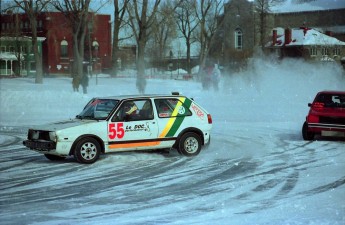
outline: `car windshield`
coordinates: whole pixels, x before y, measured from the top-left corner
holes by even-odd
[[[109,114],[118,103],[119,102],[118,100],[110,99],[92,99],[84,108],[82,112],[78,115],[77,116],[78,119],[86,119],[103,120],[107,118]]]

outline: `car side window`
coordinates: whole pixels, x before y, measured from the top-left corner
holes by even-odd
[[[173,98],[169,99],[155,99],[155,104],[157,109],[158,117],[163,118],[174,117],[185,116],[189,116],[193,114],[191,112],[180,100]]]
[[[121,105],[112,119],[112,122],[129,121],[150,120],[154,119],[153,112],[153,108],[150,100],[125,100]]]

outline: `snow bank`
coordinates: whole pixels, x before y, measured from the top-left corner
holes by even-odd
[[[229,122],[295,122],[299,124],[303,121],[308,109],[307,103],[312,101],[317,92],[325,89],[340,90],[345,90],[345,80],[344,71],[337,65],[329,62],[314,64],[292,59],[277,62],[269,58],[252,59],[248,70],[239,73],[227,74],[222,74],[222,82],[218,92],[212,90],[204,91],[196,80],[154,79],[147,79],[146,94],[168,94],[175,90],[183,94],[192,97],[210,112],[215,119],[215,124],[221,124]],[[106,75],[101,75],[90,78],[88,94],[84,95],[80,92],[72,92],[71,78],[45,78],[42,85],[34,83],[34,78],[1,79],[1,97],[0,126],[22,126],[45,123],[63,119],[74,118],[91,98],[97,96],[109,96],[129,94],[138,94],[135,83],[135,78],[112,78]]]

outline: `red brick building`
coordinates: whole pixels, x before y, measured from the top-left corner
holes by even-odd
[[[45,37],[46,39],[43,43],[43,70],[45,75],[62,75],[60,74],[70,75],[73,62],[73,50],[72,31],[68,24],[68,23],[63,14],[59,12],[45,12],[40,14],[37,20],[37,29],[39,37]],[[93,73],[98,73],[111,67],[111,32],[110,15],[101,15],[95,14],[92,21],[89,25],[85,38],[85,42],[84,46],[85,50],[84,55],[85,71],[91,60]],[[1,16],[1,36],[13,36],[15,26],[19,27],[21,31],[21,35],[30,36],[31,30],[30,24],[26,14],[15,15],[3,14]]]

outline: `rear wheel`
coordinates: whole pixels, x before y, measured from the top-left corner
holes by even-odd
[[[183,155],[188,156],[194,156],[199,154],[201,150],[201,137],[195,133],[191,132],[187,132],[189,133],[185,133],[180,139],[178,145],[178,152]]]
[[[95,139],[90,137],[86,137],[86,138],[81,139],[77,144],[74,151],[74,158],[80,163],[90,164],[95,162],[99,157],[100,156],[101,148],[100,144]]]
[[[65,159],[66,157],[54,155],[48,154],[44,154],[45,157],[50,160],[55,161],[60,161]]]
[[[312,132],[308,131],[308,127],[307,122],[304,122],[302,129],[302,135],[304,140],[309,140],[309,141],[314,139],[315,134]]]

